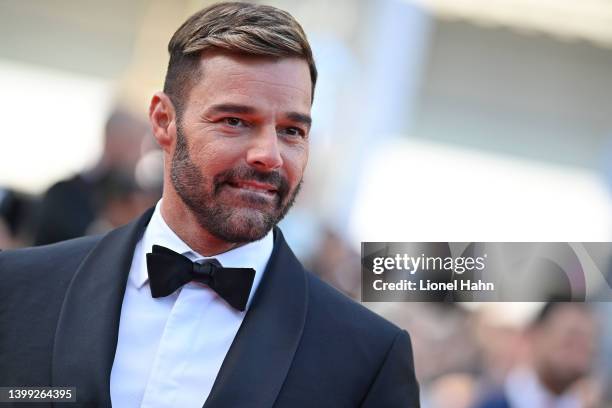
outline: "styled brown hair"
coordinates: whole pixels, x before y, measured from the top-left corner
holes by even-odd
[[[190,89],[200,76],[200,57],[204,51],[216,49],[243,55],[261,56],[277,58],[282,57],[297,57],[307,61],[310,70],[313,98],[317,75],[317,71],[311,49],[302,27],[289,13],[271,6],[237,2],[222,2],[199,11],[187,19],[174,34],[169,43],[168,48],[170,59],[164,85],[164,91],[170,98],[179,114],[182,110]]]

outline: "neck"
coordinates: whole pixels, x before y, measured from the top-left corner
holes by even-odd
[[[546,370],[540,370],[536,372],[538,377],[541,384],[552,394],[557,396],[561,395],[568,390],[571,385],[571,382],[561,382],[554,379],[552,375],[546,375],[549,374],[544,371]]]
[[[196,218],[177,195],[170,195],[164,194],[161,206],[161,215],[166,223],[180,239],[184,241],[188,246],[198,253],[204,256],[213,256],[225,252],[245,244],[227,242],[219,239],[200,226]]]

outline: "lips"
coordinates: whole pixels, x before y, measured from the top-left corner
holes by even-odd
[[[244,181],[231,181],[227,182],[228,185],[234,188],[248,191],[261,194],[270,195],[275,195],[278,191],[276,187],[270,184],[254,181]]]

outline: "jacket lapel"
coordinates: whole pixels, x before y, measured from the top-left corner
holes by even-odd
[[[269,408],[273,406],[290,367],[301,337],[305,322],[307,309],[308,289],[305,271],[286,243],[279,229],[274,229],[274,248],[263,278],[251,305],[218,374],[213,387],[204,407],[254,407]]]
[[[75,274],[67,291],[58,321],[53,352],[52,367],[52,384],[56,386],[71,386],[77,388],[77,403],[82,404],[94,404],[98,406],[110,406],[110,375],[116,348],[121,307],[135,246],[154,210],[150,209],[137,220],[104,236],[85,259]]]

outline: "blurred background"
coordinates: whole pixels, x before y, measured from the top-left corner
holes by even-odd
[[[280,0],[265,2],[289,11],[302,23],[313,46],[320,74],[314,105],[310,162],[300,199],[281,227],[304,264],[352,298],[360,299],[360,241],[612,241],[612,0]],[[151,94],[162,87],[168,57],[166,49],[169,38],[187,16],[212,2],[188,0],[79,1],[75,0],[0,0],[0,109],[3,119],[0,135],[0,249],[43,244],[85,234],[99,233],[127,222],[155,203],[161,194],[161,156],[150,133],[146,115]],[[612,407],[612,307],[604,302],[590,305],[494,304],[375,303],[366,305],[410,331],[425,408],[514,407]]]

